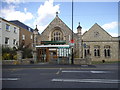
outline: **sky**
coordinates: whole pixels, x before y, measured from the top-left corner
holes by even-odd
[[[1,17],[9,21],[10,20],[18,20],[29,26],[34,29],[37,24],[40,33],[44,30],[55,17],[57,12],[59,13],[58,15],[66,25],[72,29],[72,5],[71,0],[67,0],[65,3],[65,0],[30,0],[26,1],[20,0],[2,0],[1,3],[2,5],[0,13],[1,13],[0,16]],[[109,0],[103,0],[105,1],[101,2],[102,0],[95,2],[95,0],[86,0],[84,2],[81,0],[74,0],[73,5],[73,29],[75,33],[77,32],[77,28],[79,21],[82,28],[82,33],[89,30],[95,23],[99,24],[101,27],[111,35],[114,37],[117,37],[118,35],[118,0],[110,0],[110,2],[107,1]]]

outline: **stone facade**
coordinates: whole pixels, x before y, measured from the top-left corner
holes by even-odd
[[[118,50],[119,46],[118,37],[113,37],[109,34],[102,28],[96,23],[89,29],[89,30],[82,35],[81,36],[82,28],[79,23],[79,26],[77,28],[77,33],[73,33],[74,41],[75,42],[74,47],[74,57],[77,58],[86,58],[87,53],[88,54],[91,54],[91,60],[94,61],[103,61],[101,60],[110,61],[117,61],[118,59]],[[69,45],[72,35],[72,31],[58,16],[57,14],[56,17],[54,19],[46,28],[41,34],[39,37],[39,41],[39,45],[41,44],[40,42],[43,41],[50,41],[54,40],[54,36],[56,39],[56,37],[58,37],[51,34],[55,32],[56,31],[60,31],[62,34],[62,39],[59,39],[57,38],[58,42],[59,40],[63,40],[66,41],[66,45]],[[59,37],[61,38],[60,35]]]
[[[26,47],[32,48],[33,38],[33,33],[25,29],[20,27],[20,37],[19,35],[20,39],[19,38],[20,42],[20,45],[22,45]]]
[[[119,48],[118,46],[119,42],[118,44],[118,39],[117,37],[113,37],[109,34],[102,28],[97,24],[94,24],[87,32],[83,34],[82,41],[83,39],[83,44],[87,44],[85,45],[89,46],[89,50],[90,50],[89,52],[91,53],[91,57],[93,61],[97,61],[95,60],[101,61],[103,60],[108,61],[116,60],[114,61],[118,60],[118,49],[119,51],[118,47]],[[95,56],[95,46],[99,46],[99,54],[101,55]],[[105,50],[109,50],[110,51],[106,51],[106,53],[108,52],[110,55],[105,56],[105,51]],[[85,51],[85,49],[83,46],[83,50]],[[84,52],[83,55],[84,57]]]

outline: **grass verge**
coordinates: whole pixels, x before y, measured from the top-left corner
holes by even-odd
[[[120,63],[120,61],[105,61],[104,63],[101,61],[92,61],[92,64],[109,64],[116,63]]]

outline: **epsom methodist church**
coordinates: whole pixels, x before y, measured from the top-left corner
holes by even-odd
[[[70,61],[71,55],[71,48],[73,48],[73,53],[74,59],[77,58],[81,59],[84,58],[89,54],[91,55],[91,60],[94,61],[103,61],[101,60],[110,61],[117,61],[118,59],[118,53],[119,49],[118,37],[113,37],[108,33],[99,25],[96,23],[87,31],[83,34],[82,33],[82,26],[80,26],[80,22],[77,28],[77,33],[72,32],[72,30],[59,18],[58,13],[56,13],[56,17],[53,20],[39,36],[39,40],[37,44],[36,43],[37,57],[40,62],[42,61],[46,61],[49,62],[50,60],[54,60],[55,58],[59,60],[61,59],[59,58],[65,58],[67,57]],[[71,41],[72,39],[72,35],[73,37],[73,41]]]

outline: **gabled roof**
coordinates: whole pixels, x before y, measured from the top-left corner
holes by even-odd
[[[47,29],[49,25],[53,23],[56,19],[65,25],[68,29],[72,31],[64,22],[60,19],[58,15],[56,15],[56,16],[49,24],[43,31],[41,34]],[[73,33],[75,34],[74,31]]]
[[[4,21],[13,25],[14,25],[19,28],[19,26],[13,23],[12,23],[1,17],[0,18],[0,19]]]
[[[8,21],[14,24],[27,30],[31,32],[33,32],[33,29],[30,27],[21,22],[17,20],[12,20],[14,21]]]
[[[102,30],[110,36],[112,37],[109,33],[104,30],[99,24],[95,23],[90,29],[83,34],[84,35],[90,31],[90,30],[96,26],[100,28],[102,29],[100,30]]]
[[[88,31],[83,34],[83,37],[82,37],[84,41],[105,41],[118,40],[114,38],[107,32],[99,25],[96,23],[88,30]]]

